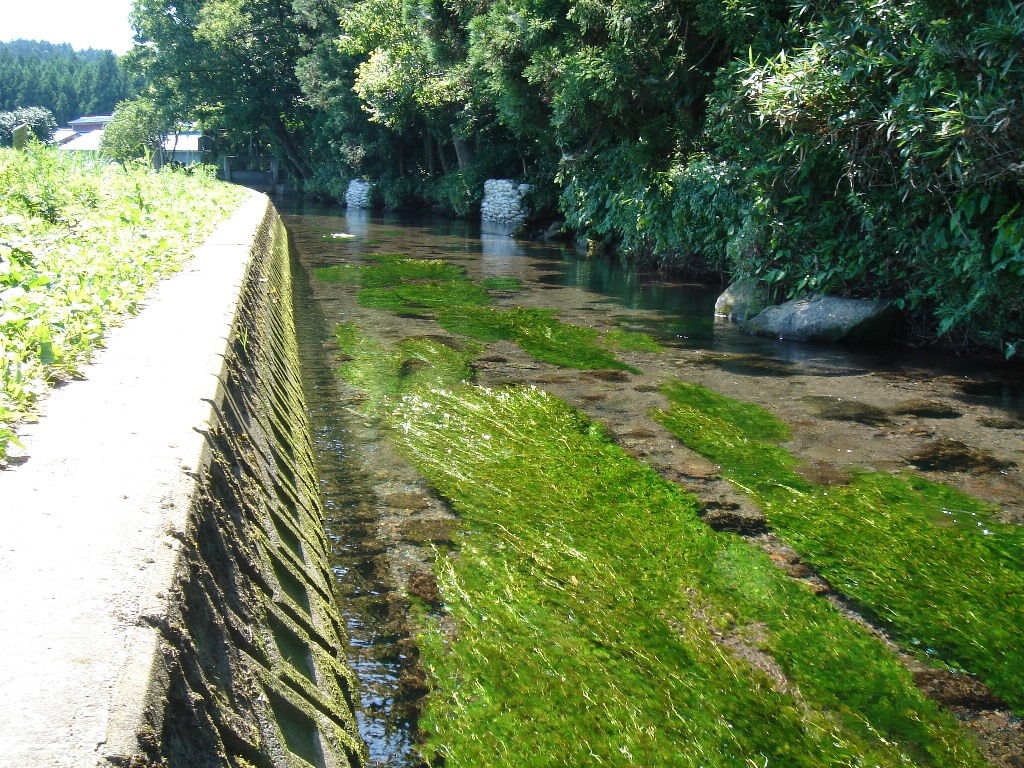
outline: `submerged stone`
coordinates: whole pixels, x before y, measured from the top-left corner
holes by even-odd
[[[743,331],[757,335],[805,341],[846,342],[862,342],[880,339],[891,333],[899,316],[898,311],[892,301],[876,301],[830,297],[819,294],[814,294],[765,309],[756,316],[742,324]]]
[[[957,440],[942,438],[929,444],[908,459],[911,464],[921,470],[950,471],[994,472],[1012,466],[1012,462],[1001,460],[987,452],[972,448]]]
[[[899,415],[907,415],[928,418],[950,419],[962,417],[962,413],[951,405],[935,400],[920,399],[908,401],[892,409],[892,413]]]
[[[810,396],[803,399],[814,408],[816,415],[821,418],[836,421],[849,421],[874,426],[881,426],[889,421],[887,413],[881,408],[857,401],[824,396]]]
[[[726,531],[747,536],[757,535],[766,532],[768,528],[766,519],[762,511],[752,508],[748,508],[729,502],[710,502],[705,505],[700,517],[712,529],[719,532]]]

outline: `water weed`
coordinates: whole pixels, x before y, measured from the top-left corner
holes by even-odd
[[[245,192],[217,182],[207,173],[162,172],[86,162],[45,147],[33,146],[26,153],[0,149],[0,187],[6,191],[0,202],[0,462],[14,434],[13,425],[32,414],[36,402],[53,381],[74,377],[101,343],[107,328],[136,311],[140,300],[157,281],[178,270],[215,224],[237,206]]]
[[[611,349],[627,351],[650,352],[660,352],[665,349],[648,334],[635,331],[628,331],[621,329],[613,329],[604,334],[603,343]]]
[[[430,315],[442,308],[450,306],[466,306],[488,304],[492,299],[489,293],[477,284],[464,280],[421,282],[410,282],[388,287],[373,287],[365,288],[359,292],[358,303],[366,307],[404,313]]]
[[[400,285],[406,281],[434,281],[449,282],[465,280],[464,272],[460,267],[441,260],[415,259],[399,254],[385,254],[374,257],[377,263],[360,265],[344,264],[318,268],[315,272],[317,278],[323,281],[357,285],[366,288],[392,287]]]
[[[658,412],[655,417],[691,448],[722,466],[722,474],[747,493],[762,507],[771,526],[867,615],[887,627],[909,649],[928,659],[975,673],[1018,712],[1024,711],[1024,603],[1024,529],[994,521],[992,508],[956,490],[912,475],[857,472],[848,485],[823,487],[808,482],[793,470],[796,460],[775,442],[785,439],[788,429],[764,409],[726,398],[696,385],[675,382],[662,389],[673,406],[668,412]]]
[[[612,444],[602,428],[560,400],[534,388],[491,390],[474,386],[465,368],[475,351],[464,350],[459,364],[451,366],[452,352],[434,339],[411,338],[392,346],[375,341],[353,324],[342,324],[336,336],[346,360],[341,375],[366,394],[369,407],[386,421],[398,446],[461,517],[458,557],[438,556],[436,568],[449,618],[443,625],[422,610],[421,653],[433,685],[423,723],[430,747],[458,766],[490,766],[511,760],[524,765],[724,766],[776,764],[790,766],[983,766],[954,723],[914,688],[908,672],[876,640],[777,570],[764,554],[732,535],[713,532],[697,519],[697,500]],[[434,360],[446,361],[432,374]]]
[[[508,310],[463,305],[445,308],[438,313],[438,321],[446,330],[487,342],[502,340],[513,340],[526,352],[538,360],[566,367],[581,369],[617,369],[638,372],[633,368],[619,361],[613,353],[599,343],[600,336],[594,329],[563,323],[556,318],[553,311],[533,308],[515,308]]]
[[[339,369],[342,377],[367,398],[367,410],[379,414],[394,400],[409,392],[424,388],[446,388],[474,380],[476,374],[470,362],[479,350],[474,344],[458,349],[435,338],[418,337],[406,339],[394,345],[386,344],[364,335],[354,323],[341,323],[336,326],[336,338],[340,351],[348,358]]]
[[[480,282],[485,289],[493,291],[516,291],[523,290],[524,287],[519,279],[514,277],[507,277],[498,276],[486,278]]]
[[[433,745],[455,765],[488,766],[513,755],[526,766],[595,764],[688,766],[983,765],[973,748],[962,741],[953,722],[915,690],[908,672],[872,637],[774,568],[764,554],[731,535],[714,533],[697,520],[694,499],[613,445],[598,427],[563,402],[535,389],[488,390],[464,385],[450,391],[420,391],[402,399],[389,419],[402,449],[463,518],[460,557],[439,559],[438,570],[446,605],[458,625],[455,638],[445,643],[438,625],[425,630],[423,653],[435,686],[424,723]],[[743,645],[770,658],[787,674],[788,688],[731,649]]]
[[[374,264],[342,264],[319,268],[314,272],[319,280],[360,287],[356,301],[365,307],[407,314],[436,317],[440,325],[451,332],[487,342],[511,339],[537,360],[580,369],[618,369],[638,372],[633,368],[619,361],[611,350],[657,351],[661,349],[649,335],[614,329],[602,337],[594,330],[560,322],[550,310],[517,308],[504,310],[489,307],[493,300],[490,291],[508,291],[520,288],[516,278],[488,278],[479,283],[468,280],[462,268],[442,260],[411,259],[401,254],[378,254],[370,257]]]

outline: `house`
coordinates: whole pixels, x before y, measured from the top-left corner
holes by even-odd
[[[61,128],[54,131],[51,140],[56,146],[61,146],[76,138],[82,134],[70,128]]]
[[[197,131],[188,130],[166,136],[153,154],[153,161],[156,168],[169,163],[184,166],[212,162],[212,141]],[[112,119],[110,115],[85,116],[69,122],[69,128],[59,129],[54,135],[54,141],[61,150],[89,152],[99,152],[101,140],[105,129]]]
[[[102,131],[111,120],[113,115],[98,115],[96,116],[83,116],[69,122],[70,129],[80,134],[96,131]]]
[[[166,136],[161,145],[162,162],[183,165],[191,165],[212,161],[212,148],[210,139],[197,132],[183,132]]]
[[[73,137],[59,144],[58,148],[63,151],[99,152],[100,148],[100,141],[103,134],[103,130],[94,130]]]

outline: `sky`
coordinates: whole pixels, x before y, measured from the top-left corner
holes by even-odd
[[[132,31],[128,19],[133,0],[44,0],[37,2],[30,0],[3,0],[0,15],[0,41],[10,41],[16,39],[42,40],[54,43],[70,43],[77,51],[88,48],[109,49],[120,55],[132,47]]]

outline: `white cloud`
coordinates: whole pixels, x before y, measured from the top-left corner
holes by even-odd
[[[5,41],[20,39],[43,40],[54,43],[69,43],[77,50],[88,48],[109,49],[121,55],[132,46],[132,31],[128,19],[133,0],[46,0],[34,3],[29,0],[14,0],[14,2],[5,2],[0,23],[0,36]]]

